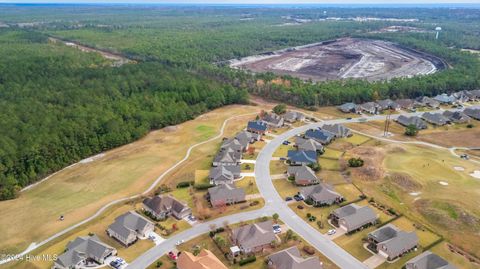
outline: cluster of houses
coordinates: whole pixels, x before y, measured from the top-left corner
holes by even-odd
[[[455,123],[460,124],[469,122],[473,119],[480,120],[480,107],[473,107],[471,108],[467,108],[462,111],[444,111],[443,113],[439,112],[434,113],[428,112],[423,113],[420,117],[418,116],[410,116],[400,115],[396,120],[400,125],[407,126],[414,125],[417,129],[422,130],[427,128],[429,123],[436,126],[443,126],[449,124]]]
[[[341,203],[344,199],[342,195],[334,191],[333,187],[325,183],[321,183],[312,167],[318,164],[318,155],[324,153],[324,146],[330,143],[337,138],[348,137],[352,135],[351,131],[345,126],[338,124],[333,124],[329,125],[324,125],[320,128],[307,130],[304,135],[295,137],[295,150],[289,150],[287,154],[287,161],[290,165],[287,169],[287,176],[294,181],[296,185],[302,187],[300,193],[304,199],[311,201],[314,206],[320,206],[331,205],[337,203]]]
[[[217,207],[239,203],[246,201],[246,197],[245,190],[235,186],[235,181],[241,178],[241,161],[243,154],[249,150],[251,144],[261,140],[263,135],[268,131],[273,129],[282,127],[286,122],[291,123],[304,120],[305,116],[301,113],[293,111],[289,111],[281,116],[274,113],[262,113],[258,120],[249,121],[246,129],[236,134],[233,138],[225,139],[220,148],[212,163],[212,167],[209,174],[210,184],[215,186],[208,189],[207,198],[213,207]]]
[[[387,99],[374,102],[369,102],[361,104],[347,103],[338,106],[339,110],[345,113],[362,113],[377,114],[386,110],[413,110],[417,108],[424,107],[437,108],[441,105],[462,105],[463,103],[480,100],[480,90],[473,90],[469,91],[461,91],[450,94],[440,94],[434,97],[427,97],[425,96],[414,99],[401,99],[395,100]]]

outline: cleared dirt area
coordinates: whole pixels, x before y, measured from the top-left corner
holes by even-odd
[[[305,80],[310,79],[318,81],[354,78],[360,78],[372,81],[379,80],[386,80],[397,77],[409,77],[417,75],[424,75],[433,73],[446,67],[441,59],[385,41],[348,38],[343,38],[335,40],[316,43],[277,51],[230,61],[230,67],[244,69],[254,72],[271,72],[282,75],[291,75]]]

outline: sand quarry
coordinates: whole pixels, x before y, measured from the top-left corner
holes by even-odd
[[[335,80],[341,79],[356,78],[366,79],[370,81],[381,80],[387,80],[398,77],[411,77],[417,75],[425,75],[433,73],[446,67],[444,62],[437,57],[402,47],[390,42],[374,40],[347,38],[337,39],[337,40],[321,42],[243,58],[230,61],[230,67],[255,72],[271,72],[281,75],[291,75],[306,80],[310,79],[314,81]]]

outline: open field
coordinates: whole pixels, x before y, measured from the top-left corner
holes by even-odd
[[[46,181],[22,193],[18,199],[0,202],[0,229],[3,233],[4,240],[0,240],[0,250],[4,253],[17,253],[25,248],[32,242],[41,240],[91,215],[102,206],[113,200],[142,192],[161,174],[172,165],[182,159],[188,147],[218,133],[223,121],[229,117],[258,111],[259,107],[245,106],[228,106],[205,114],[197,118],[174,127],[168,127],[151,133],[137,142],[106,152],[104,156],[92,162],[83,163],[59,172]],[[220,138],[217,142],[209,143],[195,149],[192,153],[191,158],[172,174],[165,178],[165,184],[173,184],[184,179],[194,180],[194,169],[205,169],[211,157],[220,142]],[[252,116],[232,121],[227,126],[225,136],[230,135],[242,128],[247,120]],[[60,215],[65,215],[65,220],[61,222],[57,220]],[[190,164],[197,163],[199,167]]]
[[[363,158],[373,157],[368,155],[377,155],[378,164],[367,164],[366,170],[356,170],[364,172],[351,174],[356,185],[360,187],[369,197],[374,197],[376,201],[392,207],[398,212],[403,214],[418,225],[424,225],[445,237],[448,241],[460,246],[469,252],[478,256],[480,247],[478,231],[480,227],[480,213],[476,204],[480,190],[480,181],[470,176],[471,172],[479,168],[471,162],[466,161],[452,155],[446,150],[433,149],[429,147],[410,145],[397,145],[381,143],[376,143],[375,151],[365,150]],[[366,177],[356,176],[362,173],[369,173],[373,171],[383,176],[379,178],[370,176]],[[367,143],[365,147],[372,148],[373,144]],[[454,169],[459,167],[463,170]]]
[[[386,80],[398,77],[410,77],[416,75],[422,75],[434,73],[439,69],[445,68],[443,61],[436,57],[405,48],[389,42],[375,40],[344,38],[321,42],[277,51],[230,61],[230,67],[249,70],[253,72],[271,72],[281,75],[290,75],[306,80],[311,79],[315,81],[354,78],[361,78],[369,80]]]

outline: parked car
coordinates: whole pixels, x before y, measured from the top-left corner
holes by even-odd
[[[184,243],[184,240],[180,240],[176,242],[177,247],[178,246]]]
[[[293,200],[293,198],[289,196],[285,198],[285,202],[286,200],[287,202]]]
[[[274,234],[278,234],[281,233],[282,230],[281,229],[280,225],[276,224],[272,226]]]
[[[334,229],[332,229],[328,231],[327,234],[330,235],[334,235],[336,232],[336,230]]]
[[[193,222],[196,221],[196,217],[192,215],[190,215],[189,214],[188,219]]]
[[[463,154],[459,156],[461,157],[460,158],[467,160],[469,160],[469,156],[467,154]]]
[[[285,161],[288,159],[284,157],[280,157],[280,159],[278,160]]]
[[[120,267],[120,263],[119,265],[116,261],[112,261],[112,263],[111,261],[109,265],[111,266],[111,267],[116,269]]]
[[[352,118],[351,117],[347,117],[346,120],[352,120]]]
[[[171,250],[168,254],[169,258],[173,260],[176,260],[177,258],[177,257]]]
[[[154,241],[155,241],[156,238],[154,237],[156,236],[150,235],[148,237],[149,240]]]
[[[293,198],[297,201],[301,201],[305,199],[301,196],[302,195],[297,194],[296,195],[295,194]]]
[[[283,145],[288,145],[292,142],[290,142],[286,140],[284,142],[283,140]]]

